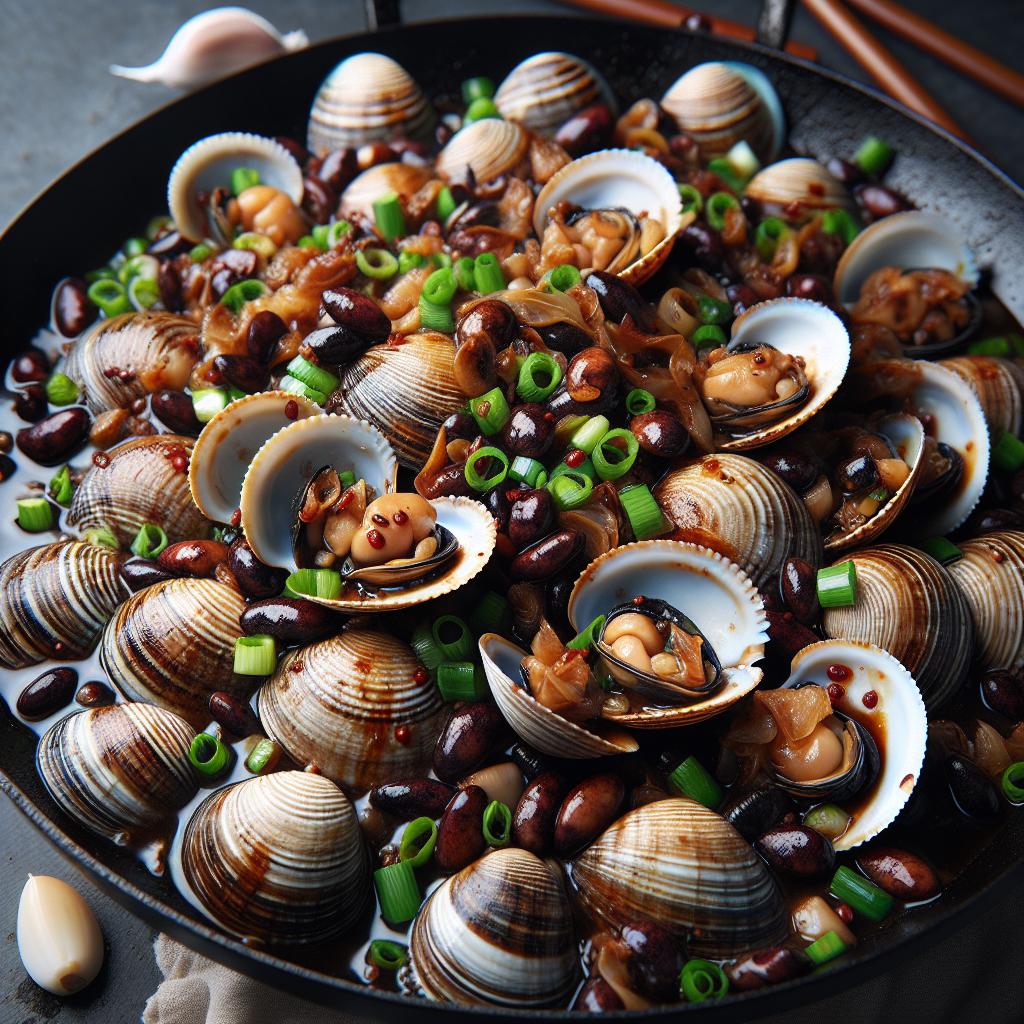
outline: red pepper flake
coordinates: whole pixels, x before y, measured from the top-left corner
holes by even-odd
[[[123,368],[118,374],[118,378],[125,383],[131,383],[135,378],[135,372]]]
[[[240,525],[241,521],[241,512],[240,508],[236,508],[232,513],[230,519],[230,525],[236,527]]]
[[[104,452],[95,452],[92,458],[93,464],[98,468],[106,468],[110,462],[110,456]]]
[[[379,550],[385,546],[386,542],[382,535],[376,529],[372,529],[366,532],[366,538],[369,544],[374,548]]]
[[[517,489],[510,489],[505,492],[505,496],[508,501],[513,502],[519,499],[521,492]]]
[[[188,468],[189,462],[188,458],[183,455],[175,455],[171,460],[172,466],[175,472],[182,473],[186,472]]]
[[[104,369],[103,376],[107,379],[112,379],[118,376],[120,372],[120,368],[114,366]]]
[[[760,365],[764,364],[767,360],[763,353],[758,352],[753,355],[752,360],[755,364]]]
[[[53,645],[53,651],[58,654],[63,651],[65,646],[63,642],[58,640]]]
[[[836,682],[844,682],[851,678],[853,673],[848,666],[841,664],[832,664],[828,666],[827,673],[829,679]]]
[[[842,700],[845,695],[845,688],[837,683],[831,683],[827,688],[827,693],[831,703],[834,704]]]
[[[429,679],[429,674],[426,668],[420,665],[415,671],[413,675],[413,681],[419,685],[425,684]]]
[[[383,528],[388,528],[390,524],[387,518],[383,515],[379,513],[374,513],[371,518],[374,523]]]
[[[392,517],[395,524],[401,526],[405,525],[408,521],[408,514],[402,510],[398,510]]]
[[[993,561],[998,564],[1004,561],[1005,557],[1002,552],[993,550],[992,555]]]
[[[586,453],[582,450],[578,449],[574,449],[567,453],[563,460],[565,464],[571,468],[577,468],[583,464],[586,459]]]
[[[303,671],[304,666],[302,662],[298,660],[292,663],[289,669],[292,672],[297,673]]]
[[[637,606],[644,604],[645,600],[645,596],[641,595],[637,595],[632,599],[632,603]]]
[[[355,497],[355,491],[354,486],[347,489],[343,494],[337,503],[336,508],[340,511],[346,509]]]
[[[285,416],[290,420],[295,420],[298,415],[298,405],[296,401],[292,399],[286,402],[284,409]]]
[[[877,692],[873,690],[868,690],[862,697],[862,702],[865,707],[869,709],[873,709],[877,706],[878,700]]]
[[[404,724],[396,727],[395,730],[395,738],[397,742],[403,745],[408,745],[412,738],[412,730],[410,726]]]
[[[491,402],[484,401],[477,404],[475,412],[481,419],[485,419],[488,415],[491,409]]]
[[[848,925],[853,922],[854,914],[853,910],[847,903],[840,903],[836,908],[836,913],[837,915],[843,923]]]
[[[556,418],[555,413],[550,410],[544,413],[543,418],[545,422],[554,422]]]

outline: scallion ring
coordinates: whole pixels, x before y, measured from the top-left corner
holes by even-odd
[[[762,261],[769,264],[774,257],[779,243],[783,237],[791,231],[785,221],[777,217],[769,217],[760,222],[755,231],[755,246]]]
[[[835,931],[830,931],[809,945],[804,952],[814,964],[819,966],[839,956],[847,950],[847,946]]]
[[[415,819],[408,824],[404,830],[399,845],[399,860],[411,862],[414,868],[421,868],[427,864],[435,848],[437,837],[437,826],[432,818],[424,816]]]
[[[837,208],[826,211],[822,217],[821,228],[824,233],[832,235],[837,234],[842,237],[845,244],[849,246],[859,233],[860,229],[849,213],[845,209]]]
[[[639,443],[631,431],[623,428],[617,428],[607,432],[593,449],[591,456],[594,467],[601,480],[609,481],[618,480],[631,470],[638,456],[639,450]]]
[[[38,497],[16,500],[17,524],[26,532],[35,533],[42,532],[51,528],[54,524],[53,507],[46,498]]]
[[[518,456],[513,459],[509,471],[509,477],[514,481],[524,483],[533,488],[543,487],[547,481],[548,477],[545,467],[539,460],[526,456]]]
[[[60,406],[69,405],[77,401],[79,396],[79,390],[77,385],[72,379],[62,372],[55,372],[47,380],[45,386],[46,397],[49,403]]]
[[[435,305],[448,305],[457,291],[458,285],[455,273],[452,268],[440,268],[429,275],[423,285],[421,296]]]
[[[562,381],[563,373],[561,366],[551,354],[544,352],[532,352],[524,360],[520,368],[516,389],[519,396],[526,402],[542,402],[552,395]]]
[[[703,198],[700,192],[695,186],[685,183],[679,183],[678,188],[682,203],[681,211],[684,215],[690,213],[699,214],[703,206]]]
[[[483,434],[491,436],[499,432],[509,420],[511,412],[504,394],[500,387],[495,387],[490,391],[471,400],[469,404],[470,411]]]
[[[473,638],[469,628],[465,621],[456,615],[446,614],[440,616],[434,620],[431,626],[431,632],[434,640],[443,656],[444,660],[457,661],[468,659],[474,647]]]
[[[389,192],[374,200],[372,205],[376,224],[378,232],[386,241],[390,242],[406,234],[406,225],[404,213],[399,196],[394,192]]]
[[[620,502],[629,521],[636,540],[645,540],[660,534],[665,528],[665,520],[660,507],[646,484],[636,484],[623,488],[619,493]]]
[[[275,670],[277,663],[276,643],[273,637],[268,635],[239,636],[235,641],[233,670],[236,675],[263,677],[271,675]]]
[[[846,903],[856,912],[874,922],[882,921],[890,912],[893,906],[893,897],[867,878],[863,877],[844,865],[837,868],[830,886],[830,893],[841,901]]]
[[[286,370],[288,374],[314,390],[327,395],[336,388],[340,382],[338,377],[300,355],[296,355],[287,365]]]
[[[589,499],[593,490],[593,481],[588,475],[567,467],[567,471],[550,480],[546,487],[559,511],[567,511],[584,505]]]
[[[715,348],[725,345],[726,341],[725,333],[720,326],[713,324],[703,324],[694,331],[691,340],[695,349],[699,351],[706,348]]]
[[[422,254],[403,249],[399,254],[398,258],[399,264],[399,273],[404,274],[411,270],[419,267],[423,265],[425,260]]]
[[[49,494],[56,503],[66,508],[70,506],[73,493],[73,487],[70,476],[70,467],[65,464],[49,482]]]
[[[476,634],[480,635],[487,632],[498,631],[505,621],[509,611],[509,602],[501,595],[493,591],[487,591],[476,604],[470,615],[470,624]]]
[[[602,415],[598,415],[589,418],[574,432],[569,442],[569,446],[580,450],[589,456],[602,438],[606,435],[610,427],[609,419]]]
[[[375,939],[370,944],[368,952],[370,963],[383,970],[396,971],[408,961],[408,948],[394,941],[383,939]]]
[[[453,269],[458,286],[458,288],[464,291],[474,291],[476,286],[474,272],[474,258],[467,256],[460,258],[454,262]]]
[[[231,756],[230,749],[217,737],[207,732],[200,732],[194,738],[189,748],[188,754],[189,760],[198,773],[210,779],[215,778],[223,773],[228,766]]]
[[[1024,761],[1016,761],[1007,766],[1001,777],[1001,787],[1004,795],[1011,804],[1024,804]]]
[[[669,776],[669,784],[683,795],[713,810],[719,806],[723,797],[723,791],[717,782],[694,756],[689,756],[679,764]]]
[[[547,278],[552,289],[561,292],[565,292],[576,285],[581,283],[582,279],[580,272],[577,267],[571,264],[560,264],[552,269]]]
[[[392,253],[385,249],[377,247],[369,247],[356,252],[356,264],[358,269],[364,276],[376,280],[388,280],[398,272],[398,260]]]
[[[458,701],[480,701],[488,695],[489,689],[481,667],[470,661],[444,661],[437,667],[436,676],[437,685],[443,700],[450,703]]]
[[[379,902],[381,913],[385,920],[392,924],[402,924],[412,920],[418,912],[422,899],[412,863],[408,861],[400,861],[374,871],[373,879]]]
[[[720,191],[712,194],[708,199],[705,206],[705,217],[709,225],[719,232],[724,228],[726,214],[729,209],[739,209],[740,205],[738,200],[730,193]]]
[[[421,295],[418,303],[420,315],[421,326],[432,330],[450,334],[454,329],[454,320],[450,305],[430,302],[425,296]]]
[[[237,167],[232,170],[230,182],[232,194],[236,197],[249,188],[260,184],[260,174],[255,168],[249,167]]]
[[[268,290],[266,285],[261,281],[254,279],[247,279],[236,283],[226,290],[221,299],[221,304],[225,306],[234,314],[238,315],[245,303],[260,297]]]
[[[493,252],[483,252],[475,258],[474,273],[477,291],[483,294],[488,294],[505,289],[506,283],[503,272],[497,258]]]
[[[132,305],[125,289],[119,281],[106,278],[102,278],[92,283],[87,291],[88,298],[101,310],[105,317],[109,318],[131,311]]]
[[[507,456],[500,449],[489,446],[485,446],[478,449],[469,456],[464,466],[464,475],[467,482],[472,489],[480,493],[486,492],[499,484],[506,478],[510,464]],[[483,463],[487,467],[493,459],[500,464],[500,468],[496,469],[488,476],[482,476],[481,471],[476,468],[479,463]]]
[[[711,999],[721,998],[727,993],[729,986],[728,978],[720,966],[710,961],[702,959],[691,959],[684,966],[680,975],[680,990],[687,1002],[698,1003]]]
[[[625,404],[627,411],[631,416],[640,415],[647,412],[653,411],[656,407],[656,401],[654,396],[649,391],[639,388],[634,388],[626,395]]]
[[[820,605],[824,608],[851,606],[856,603],[856,565],[851,559],[832,566],[819,569],[817,573],[817,593]]]
[[[342,581],[340,573],[336,570],[325,568],[303,568],[295,571],[287,577],[284,593],[285,597],[315,597],[323,599],[335,599],[340,596],[342,589]]]
[[[257,742],[248,755],[245,762],[245,769],[254,775],[258,775],[271,772],[276,766],[282,755],[283,751],[279,744],[274,740],[264,737]]]
[[[147,559],[154,558],[167,548],[169,541],[167,534],[160,525],[149,522],[144,522],[139,529],[131,545],[131,552],[139,557]]]
[[[497,800],[492,800],[485,809],[483,817],[483,837],[490,847],[499,848],[509,844],[512,820],[512,812],[506,804]]]

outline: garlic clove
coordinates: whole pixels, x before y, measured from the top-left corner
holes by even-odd
[[[102,966],[104,955],[103,937],[98,922],[85,900],[68,884],[54,877],[30,875],[21,895],[17,920],[17,938],[20,956],[27,972],[36,984],[54,994],[62,996],[72,995],[84,988],[94,980]]]

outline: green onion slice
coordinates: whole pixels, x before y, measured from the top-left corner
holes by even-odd
[[[920,542],[919,547],[942,565],[949,565],[963,557],[962,550],[946,538],[941,536],[928,538]]]
[[[409,861],[414,868],[421,868],[427,864],[435,848],[437,837],[437,826],[433,819],[425,816],[414,819],[404,829],[399,846],[399,855],[400,861]]]
[[[561,511],[567,511],[584,505],[589,499],[593,490],[593,481],[590,477],[576,469],[567,468],[566,471],[549,481],[546,487],[552,497],[557,508]]]
[[[968,344],[967,352],[972,355],[981,355],[993,357],[1006,357],[1012,354],[1011,344],[1007,337],[1001,336],[996,336],[988,338],[979,339]]]
[[[640,415],[647,412],[653,411],[656,407],[656,400],[652,393],[644,389],[634,388],[626,394],[625,404],[627,411],[631,416]]]
[[[436,673],[437,668],[445,659],[444,655],[434,637],[431,620],[424,619],[414,629],[410,639],[410,644],[419,660],[432,676]]]
[[[838,208],[824,212],[821,227],[824,233],[832,235],[840,235],[843,239],[845,244],[849,245],[857,236],[860,230],[857,224],[846,210]]]
[[[592,480],[596,479],[597,475],[592,461],[587,457],[579,466],[571,467],[562,460],[549,473],[549,483],[558,477],[572,472],[584,474]]]
[[[106,547],[112,550],[119,550],[120,545],[116,536],[107,527],[97,527],[86,530],[84,536],[85,541],[96,546]]]
[[[282,755],[282,749],[276,741],[263,737],[255,744],[245,761],[246,770],[255,775],[267,773],[273,770]]]
[[[664,532],[666,523],[660,507],[647,486],[642,483],[623,488],[619,493],[620,502],[630,523],[634,536],[638,540],[645,540]]]
[[[498,260],[493,252],[483,252],[475,258],[474,273],[477,291],[483,294],[488,294],[505,289],[506,283],[503,272]]]
[[[431,255],[430,262],[435,266],[439,268],[452,268],[452,258],[450,254],[445,252],[438,252]]]
[[[593,646],[597,641],[604,626],[606,619],[606,615],[599,615],[583,630],[566,645],[567,648],[574,649],[586,650]]]
[[[237,249],[253,251],[266,260],[271,259],[277,251],[277,246],[269,236],[256,232],[245,232],[234,239],[233,247]]]
[[[493,100],[482,96],[475,99],[469,104],[463,117],[463,126],[488,118],[500,118],[501,114]]]
[[[716,324],[720,325],[728,322],[732,317],[732,307],[729,302],[717,299],[702,292],[698,298],[698,315],[703,324]]]
[[[725,334],[721,327],[713,324],[704,324],[697,328],[692,335],[692,343],[697,350],[708,348],[716,348],[726,344]]]
[[[836,871],[830,886],[830,892],[838,899],[848,904],[853,910],[874,922],[882,921],[890,912],[894,902],[892,897],[874,883],[845,866],[840,866]]]
[[[324,568],[303,568],[295,571],[287,577],[284,596],[295,597],[314,597],[324,599],[335,599],[340,596],[342,589],[342,581],[340,573],[336,570]]]
[[[230,750],[217,736],[204,732],[200,732],[195,737],[190,746],[188,754],[189,759],[194,768],[202,775],[208,778],[214,778],[222,774],[227,767],[231,756]]]
[[[476,634],[480,635],[487,632],[498,631],[506,619],[509,609],[509,603],[503,596],[493,591],[487,591],[477,603],[470,615],[470,624]]]
[[[814,964],[819,966],[836,958],[846,951],[847,947],[841,938],[834,931],[830,931],[809,945],[804,951]]]
[[[206,243],[199,243],[189,251],[190,260],[194,263],[202,263],[214,253],[214,248]]]
[[[400,861],[374,871],[373,879],[379,902],[382,916],[391,924],[401,924],[412,920],[418,912],[422,899],[412,863],[408,861]]]
[[[639,450],[639,443],[631,431],[623,428],[617,428],[607,432],[593,450],[592,459],[594,467],[601,480],[613,481],[621,478],[631,470],[638,456]]]
[[[548,277],[549,284],[555,291],[564,292],[581,283],[582,279],[580,272],[577,267],[571,264],[561,264],[551,270]]]
[[[761,164],[753,149],[746,140],[741,139],[732,146],[726,154],[725,158],[736,174],[746,181],[753,177],[760,168]]]
[[[338,470],[338,476],[340,485],[344,490],[356,483],[356,479],[355,472],[351,470]]]
[[[65,464],[49,482],[49,493],[55,502],[65,508],[69,507],[73,493],[73,487],[70,476],[70,467]]]
[[[680,974],[680,990],[687,1002],[698,1003],[711,999],[721,998],[727,993],[729,986],[728,978],[720,966],[710,961],[701,959],[691,959],[685,965]]]
[[[991,457],[992,464],[1000,471],[1008,473],[1014,473],[1024,465],[1024,442],[1008,431],[1003,431],[992,446]]]
[[[384,970],[395,971],[405,964],[408,958],[408,948],[394,941],[383,939],[375,939],[370,944],[368,953],[370,962]]]
[[[494,82],[488,77],[484,76],[470,77],[461,84],[461,92],[463,100],[467,105],[480,98],[493,98],[495,91]]]
[[[308,398],[318,404],[323,405],[327,398],[327,394],[318,390],[312,388],[288,374],[285,374],[281,379],[278,385],[279,389]]]
[[[53,506],[46,498],[37,497],[16,500],[17,516],[17,523],[24,530],[31,533],[42,532],[51,528],[54,524]]]
[[[386,241],[390,242],[406,234],[406,225],[404,212],[398,195],[394,192],[389,192],[373,201],[373,208],[376,225],[379,233]]]
[[[820,605],[825,608],[851,606],[856,602],[856,565],[851,559],[836,565],[819,569],[817,573],[817,593]]]
[[[129,300],[135,309],[141,311],[153,307],[160,299],[159,287],[155,281],[138,276],[129,281],[127,292]]]
[[[474,258],[466,256],[460,258],[454,263],[453,268],[458,288],[464,291],[475,291]]]
[[[440,222],[444,223],[456,209],[458,205],[455,200],[450,189],[446,185],[439,192],[436,202],[436,212],[437,218]]]
[[[538,460],[525,456],[517,456],[512,461],[508,475],[512,480],[525,483],[532,488],[543,487],[547,480],[547,472],[543,464]]]
[[[742,175],[738,174],[735,168],[726,157],[717,157],[709,161],[707,169],[718,176],[727,187],[737,192],[741,192],[746,183]]]
[[[148,247],[148,239],[140,237],[128,238],[122,247],[122,252],[125,257],[130,258],[144,253]]]
[[[119,281],[103,278],[91,284],[87,291],[88,298],[100,309],[104,316],[109,318],[131,311],[132,307],[130,300],[123,285]]]
[[[213,388],[196,390],[192,392],[192,399],[194,411],[197,418],[202,423],[208,422],[229,404],[229,395],[225,389]]]
[[[366,277],[377,280],[387,280],[396,275],[399,267],[397,258],[387,250],[379,247],[369,247],[356,252],[356,264],[359,271]]]
[[[717,782],[694,756],[689,756],[677,766],[669,776],[668,781],[677,791],[711,809],[715,809],[722,801],[723,791]]]
[[[582,450],[589,456],[602,438],[607,434],[610,428],[609,420],[603,415],[589,417],[572,435],[569,443],[570,447]]]
[[[554,392],[562,381],[563,373],[561,366],[553,356],[545,352],[532,352],[524,360],[520,367],[516,390],[518,395],[526,402],[542,402]]]
[[[441,663],[436,670],[437,685],[442,697],[446,702],[465,701],[479,701],[488,695],[489,689],[481,667],[469,661],[447,661]]]
[[[327,394],[333,391],[340,382],[338,377],[300,355],[296,355],[287,365],[286,370],[291,376],[314,390]]]
[[[681,210],[683,214],[691,213],[699,214],[703,206],[703,197],[699,190],[693,185],[686,183],[679,183],[678,188],[682,203]]]
[[[880,175],[888,165],[893,156],[893,148],[878,136],[870,135],[863,140],[854,156],[854,161],[863,172],[870,176]]]
[[[240,281],[228,288],[220,301],[237,316],[246,302],[254,300],[267,292],[267,286],[261,281],[254,279]]]
[[[421,295],[419,299],[419,306],[421,325],[426,328],[444,333],[452,334],[455,325],[450,305],[442,305],[431,302]]]
[[[502,802],[497,800],[492,800],[485,809],[483,817],[483,833],[485,841],[492,847],[499,848],[507,845],[510,839],[512,815],[510,808]]]
[[[727,210],[731,208],[740,209],[739,201],[729,193],[719,191],[714,193],[708,198],[705,208],[705,217],[709,225],[716,230],[721,231],[725,225],[725,218]]]
[[[258,635],[240,636],[235,641],[233,670],[235,674],[246,676],[268,676],[274,672],[277,662],[277,656],[275,640],[272,636]]]
[[[473,490],[479,492],[485,492],[501,483],[506,477],[509,467],[508,457],[499,448],[484,446],[470,455],[466,461],[464,468],[465,479]],[[493,459],[500,463],[500,468],[493,471],[490,476],[484,477],[476,468],[478,463],[482,462],[487,463]]]
[[[770,263],[774,257],[779,241],[791,230],[785,221],[777,217],[769,217],[759,223],[755,231],[755,246],[761,259],[766,263]]]
[[[507,422],[511,414],[509,406],[501,387],[496,387],[480,396],[471,400],[469,404],[470,411],[483,434],[491,436],[499,432]]]
[[[1001,787],[1005,797],[1011,804],[1019,804],[1024,803],[1024,761],[1016,761],[1006,767],[1001,776]]]
[[[131,545],[131,550],[133,554],[146,559],[154,558],[167,548],[169,541],[168,536],[160,525],[148,522],[144,522],[139,529]]]
[[[230,182],[232,194],[236,197],[249,188],[260,184],[260,174],[255,168],[247,167],[237,167],[232,170]]]
[[[474,647],[473,637],[468,626],[464,620],[455,615],[445,614],[434,620],[431,626],[431,632],[434,640],[446,661],[459,661],[468,658]]]
[[[332,249],[339,245],[342,240],[351,230],[351,224],[346,220],[342,219],[333,222],[329,227],[327,234],[327,245],[328,249]]]
[[[823,804],[814,808],[805,815],[803,823],[831,840],[837,839],[845,833],[851,821],[851,816],[842,808],[834,804]]]
[[[451,268],[440,268],[429,275],[424,283],[421,294],[429,302],[439,305],[448,305],[457,291],[458,285],[455,273]]]
[[[398,259],[399,265],[399,273],[404,274],[411,270],[422,266],[425,261],[424,257],[420,253],[404,250],[399,253]]]

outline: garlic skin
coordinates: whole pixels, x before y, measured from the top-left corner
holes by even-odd
[[[82,897],[66,883],[54,877],[30,875],[21,895],[17,920],[17,938],[20,956],[27,972],[37,985],[58,996],[68,996],[80,991],[93,981],[99,972],[104,958],[103,936],[94,914]]]
[[[137,81],[160,83],[175,88],[192,89],[275,55],[305,47],[309,43],[305,33],[299,30],[282,35],[270,22],[253,12],[241,7],[233,6],[210,9],[195,16],[181,25],[172,37],[161,57],[150,65],[135,68],[112,64],[111,74]]]

